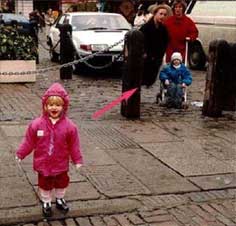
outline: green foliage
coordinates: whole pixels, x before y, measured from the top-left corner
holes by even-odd
[[[36,60],[38,54],[38,50],[34,41],[31,36],[28,35],[28,36],[20,34],[19,33],[16,28],[12,27],[8,27],[1,25],[0,26],[0,60]]]

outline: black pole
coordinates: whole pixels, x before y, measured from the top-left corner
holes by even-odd
[[[60,33],[60,63],[63,64],[70,62],[72,62],[74,59],[74,47],[71,39],[72,33],[72,26],[69,24],[64,24],[59,27]],[[66,67],[62,67],[60,70],[60,79],[72,79],[73,68],[72,66],[68,66]]]
[[[141,31],[135,29],[128,32],[125,37],[124,51],[125,61],[123,70],[122,83],[122,93],[131,89],[137,88],[137,91],[127,100],[122,101],[121,108],[121,114],[128,118],[140,118],[140,111],[141,89],[141,83],[143,71],[143,65],[144,43],[144,37]]]

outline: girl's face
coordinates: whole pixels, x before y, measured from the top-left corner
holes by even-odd
[[[165,9],[159,9],[156,13],[153,18],[154,18],[154,22],[155,24],[162,23],[163,23],[167,16],[167,10]]]
[[[184,12],[183,11],[184,9],[181,3],[177,4],[176,4],[174,8],[174,14],[177,16],[182,16]]]
[[[180,60],[176,59],[174,60],[173,61],[173,65],[175,66],[179,66],[181,64]]]
[[[61,115],[63,111],[63,108],[64,102],[62,98],[57,96],[51,96],[53,97],[49,97],[46,103],[45,110],[47,111],[50,118],[56,119],[60,118]]]

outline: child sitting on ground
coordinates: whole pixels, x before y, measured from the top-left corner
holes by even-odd
[[[178,52],[174,52],[171,57],[171,63],[166,65],[160,72],[159,78],[162,83],[167,90],[166,101],[165,105],[169,108],[182,108],[183,94],[183,89],[192,84],[192,76],[190,72],[187,68],[182,62],[182,57],[180,53]]]

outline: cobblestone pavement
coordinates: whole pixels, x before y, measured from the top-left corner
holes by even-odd
[[[236,226],[236,206],[235,149],[236,145],[235,132],[236,127],[235,113],[225,112],[224,117],[217,119],[202,117],[200,108],[196,105],[202,100],[204,87],[204,72],[194,71],[193,75],[194,81],[188,92],[189,109],[185,110],[168,110],[155,104],[155,95],[158,91],[158,83],[149,89],[142,88],[141,113],[141,120],[128,120],[120,115],[120,106],[115,107],[96,121],[91,119],[92,114],[117,97],[121,94],[121,80],[107,75],[74,75],[72,80],[60,81],[58,72],[51,72],[37,76],[37,83],[19,84],[0,84],[0,135],[0,225],[51,226],[155,226]],[[37,194],[37,183],[36,176],[32,170],[32,155],[24,160],[21,166],[17,166],[14,160],[14,151],[18,145],[24,133],[27,123],[33,118],[40,114],[41,105],[40,98],[43,92],[55,81],[62,83],[70,94],[71,100],[69,116],[76,122],[80,129],[82,146],[85,159],[85,166],[77,173],[72,166],[70,171],[71,183],[66,196],[71,209],[67,216],[54,210],[54,216],[46,222],[42,219],[40,206]],[[39,69],[51,64],[45,51],[41,49]]]

